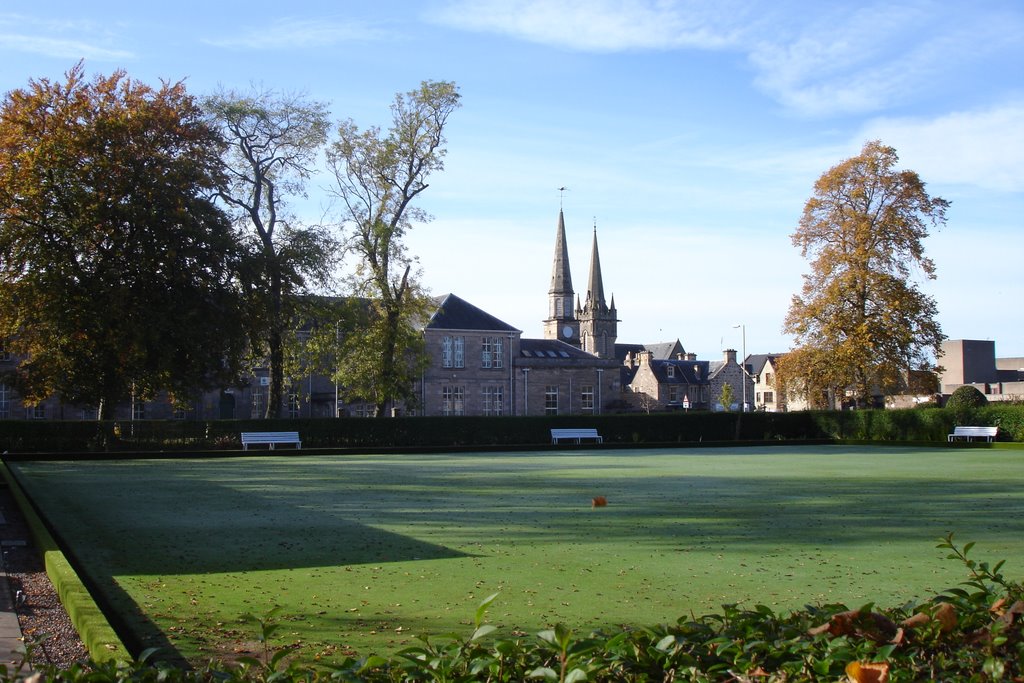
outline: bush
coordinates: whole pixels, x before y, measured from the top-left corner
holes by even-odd
[[[951,395],[947,401],[946,407],[954,412],[961,411],[969,411],[987,405],[988,401],[984,394],[974,386],[968,385],[964,385],[957,388]]]

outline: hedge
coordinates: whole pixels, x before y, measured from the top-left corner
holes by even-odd
[[[90,421],[0,421],[0,450],[16,453],[77,453],[123,451],[189,451],[241,449],[240,431],[300,431],[304,449],[438,448],[535,447],[549,444],[551,427],[596,427],[608,445],[662,445],[741,441],[753,442],[842,440],[944,442],[956,423],[1000,427],[1000,440],[1024,442],[1024,404],[981,406],[967,413],[932,407],[900,410],[805,411],[786,413],[714,413],[706,412],[533,417],[427,417],[196,421],[142,421],[101,423]]]

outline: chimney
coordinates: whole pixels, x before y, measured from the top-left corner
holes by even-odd
[[[690,361],[696,361],[697,359],[697,354],[692,352],[690,352],[685,354],[685,360]]]
[[[725,353],[725,360],[726,364],[737,364],[737,351],[734,349],[726,349],[724,353]]]

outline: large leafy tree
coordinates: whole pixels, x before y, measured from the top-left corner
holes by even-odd
[[[353,293],[369,301],[365,324],[354,328],[345,339],[346,348],[337,378],[351,394],[375,403],[377,415],[386,415],[397,401],[414,402],[412,383],[425,361],[415,323],[427,310],[430,304],[418,281],[414,258],[408,255],[403,238],[415,222],[427,222],[431,217],[412,202],[429,187],[428,178],[433,173],[442,170],[445,153],[444,129],[451,114],[458,108],[460,97],[455,83],[427,81],[414,91],[397,95],[391,107],[392,125],[386,133],[375,126],[362,131],[350,119],[339,124],[336,141],[328,148],[327,159],[334,176],[333,192],[340,201],[347,251],[358,257],[351,280]]]
[[[928,195],[924,183],[914,171],[897,169],[897,150],[874,141],[866,143],[860,154],[838,164],[819,178],[791,240],[811,262],[811,272],[805,276],[801,293],[793,297],[783,330],[795,336],[795,350],[782,359],[779,374],[788,391],[805,393],[812,404],[833,403],[840,392],[851,391],[858,406],[867,404],[875,392],[892,393],[908,370],[924,369],[937,355],[944,336],[937,321],[937,303],[919,288],[914,276],[935,279],[935,264],[925,256],[923,243],[931,227],[944,225],[949,201]]]
[[[0,334],[9,350],[25,357],[15,378],[24,397],[31,403],[59,391],[65,401],[98,407],[99,418],[111,417],[115,404],[132,396],[145,398],[165,389],[182,398],[203,387],[215,386],[235,375],[243,349],[238,292],[231,286],[239,248],[229,221],[211,197],[221,183],[219,138],[181,82],[154,88],[132,80],[122,71],[88,80],[80,62],[59,82],[41,79],[6,94],[0,109]]]
[[[314,173],[317,156],[324,145],[329,127],[326,105],[297,95],[285,95],[267,91],[248,92],[222,91],[205,99],[203,106],[227,143],[224,159],[228,178],[219,195],[230,209],[237,225],[246,233],[249,256],[243,279],[249,306],[252,349],[256,355],[269,361],[270,383],[265,417],[280,417],[284,408],[286,345],[295,326],[301,324],[300,297],[327,280],[333,263],[336,243],[322,226],[301,224],[288,210],[289,201],[306,196],[305,185]]]

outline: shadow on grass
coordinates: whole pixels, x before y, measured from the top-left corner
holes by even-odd
[[[780,549],[929,542],[952,530],[962,539],[1024,539],[1024,473],[1018,465],[993,469],[946,460],[901,467],[862,457],[868,449],[830,449],[831,457],[778,459],[716,453],[711,466],[689,452],[641,461],[620,453],[465,458],[442,456],[404,457],[400,459],[290,457],[212,461],[118,461],[17,463],[28,491],[119,613],[124,614],[145,645],[148,637],[173,647],[146,616],[145,597],[129,597],[114,578],[123,575],[161,576],[310,568],[459,558],[490,554],[495,543],[514,557],[521,550],[536,557],[549,547],[588,544],[643,558],[653,552],[711,548],[740,553]],[[608,508],[590,508],[594,495],[607,496]]]
[[[800,464],[777,476],[771,469],[754,469],[746,456],[736,472],[705,474],[683,462],[669,473],[645,474],[628,456],[577,457],[507,457],[492,465],[485,458],[409,457],[397,462],[281,458],[253,461],[258,467],[234,459],[218,462],[19,463],[32,496],[86,564],[97,563],[113,574],[194,574],[319,567],[458,558],[474,554],[479,544],[553,544],[585,542],[680,547],[709,542],[737,551],[783,545],[855,544],[931,540],[953,530],[962,538],[993,533],[1008,538],[1024,536],[1024,487],[1018,477],[961,479],[926,467],[876,475],[869,465],[822,456],[816,463],[822,468],[840,462],[838,473],[809,471]],[[593,510],[589,503],[594,495],[607,496],[609,507]],[[863,454],[865,449],[835,449],[840,456]],[[727,453],[714,466],[729,469]]]

